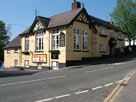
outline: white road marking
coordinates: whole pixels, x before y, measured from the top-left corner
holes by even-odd
[[[104,85],[104,87],[107,87],[114,84],[115,83],[111,83]]]
[[[53,98],[49,98],[47,99],[40,100],[38,101],[34,101],[37,102],[44,102],[53,100]]]
[[[111,67],[107,67],[95,70],[90,71],[86,71],[85,73],[89,73],[99,71],[109,69],[114,68],[114,66],[109,66]]]
[[[75,94],[80,94],[89,92],[89,90],[85,90],[83,91],[75,92]]]
[[[15,85],[20,84],[28,83],[42,81],[52,79],[63,78],[61,77],[66,77],[66,75],[62,75],[62,76],[51,77],[47,78],[38,79],[26,81],[22,81],[13,83],[1,84],[0,87],[7,86]]]
[[[54,97],[57,99],[67,97],[72,95],[70,94],[67,94],[63,95]]]
[[[118,80],[120,81],[116,81],[115,83],[119,83],[123,81],[124,80]]]
[[[93,91],[98,89],[103,88],[103,86],[99,86],[91,89],[93,90]]]

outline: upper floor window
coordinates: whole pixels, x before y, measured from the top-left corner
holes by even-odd
[[[88,51],[88,32],[87,31],[83,31],[83,51]]]
[[[100,46],[100,51],[105,52],[106,51],[106,47],[104,43],[101,43]]]
[[[56,29],[54,31],[53,29],[52,40],[52,49],[54,50],[58,50],[59,46],[59,31],[60,30]]]
[[[38,32],[36,36],[36,51],[43,51],[43,33],[42,32]]]
[[[8,54],[10,54],[10,50],[8,48],[7,53]]]
[[[118,34],[118,39],[122,39],[121,33]]]
[[[18,49],[16,49],[15,48],[14,53],[18,53]]]
[[[74,50],[80,50],[80,33],[78,29],[74,29]]]
[[[114,38],[115,37],[113,32],[110,32],[110,38]]]
[[[26,36],[25,39],[25,51],[28,51],[29,49],[29,36]]]
[[[104,32],[104,28],[100,28],[99,31],[100,36],[101,35],[105,35]]]

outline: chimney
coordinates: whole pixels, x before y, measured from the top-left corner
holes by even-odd
[[[114,24],[113,20],[111,18],[110,23],[110,24]]]
[[[76,1],[77,0],[73,0],[75,1],[72,3],[72,10],[74,10],[80,8],[81,8],[81,3]]]

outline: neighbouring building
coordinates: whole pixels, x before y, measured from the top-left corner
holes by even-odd
[[[72,4],[72,10],[67,12],[56,15],[48,18],[39,16],[36,17],[33,23],[28,29],[18,36],[12,41],[4,48],[4,58],[5,66],[6,68],[15,67],[34,68],[43,69],[50,69],[48,68],[56,69],[65,67],[77,62],[82,62],[82,60],[87,59],[98,57],[100,57],[112,54],[112,52],[115,48],[124,47],[125,45],[124,34],[120,29],[120,28],[114,25],[112,21],[108,22],[92,16],[87,13],[86,9],[81,7],[81,3],[75,0]]]

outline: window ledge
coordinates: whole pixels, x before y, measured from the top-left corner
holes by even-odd
[[[81,50],[74,50],[74,52],[81,52]]]
[[[45,51],[36,51],[34,52],[39,53],[43,52]]]
[[[123,39],[118,39],[119,41],[123,41]]]
[[[84,50],[81,52],[89,52],[89,50]]]
[[[106,51],[99,51],[102,53],[106,53]]]
[[[108,35],[102,34],[99,35],[103,37],[108,37]]]

